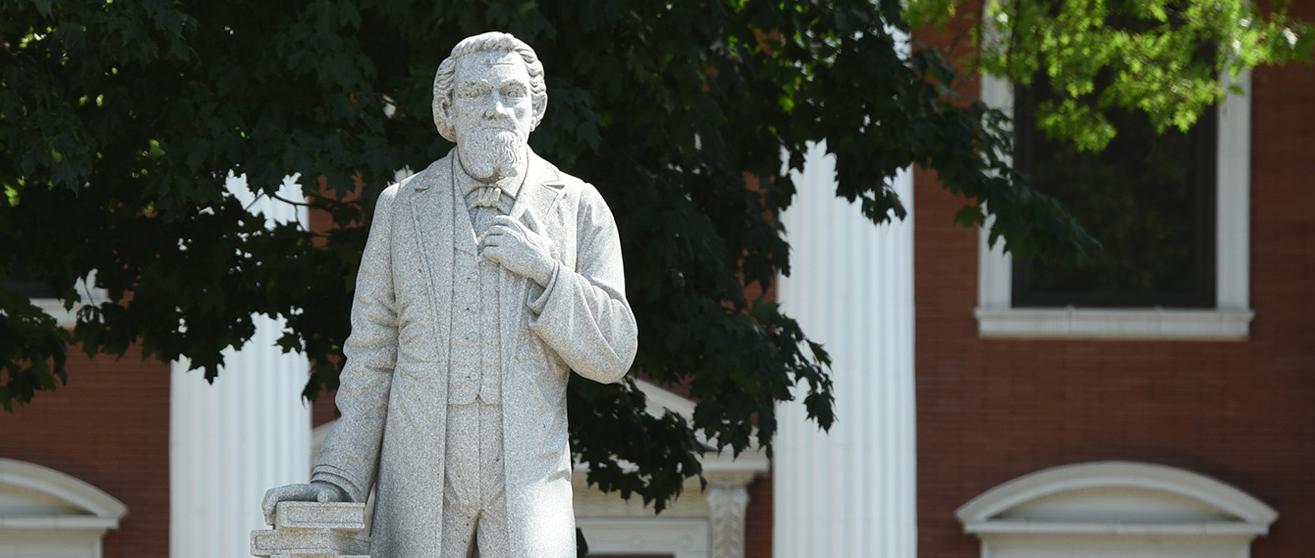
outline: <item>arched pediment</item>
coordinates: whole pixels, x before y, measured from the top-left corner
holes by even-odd
[[[100,530],[117,528],[119,521],[128,511],[123,503],[101,490],[83,481],[53,469],[17,460],[0,458],[0,527],[40,529],[95,529]]]
[[[1276,512],[1258,500],[1236,488],[1210,477],[1172,467],[1142,463],[1112,461],[1066,465],[1035,472],[1002,484],[980,495],[961,507],[956,514],[967,532],[981,534],[1103,534],[1148,535],[1154,534],[1263,535],[1277,518]]]

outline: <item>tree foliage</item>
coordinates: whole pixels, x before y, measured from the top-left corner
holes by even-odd
[[[660,510],[698,468],[703,442],[740,451],[755,444],[770,450],[778,402],[798,396],[823,429],[835,420],[826,353],[773,303],[748,294],[767,291],[777,273],[790,273],[787,233],[775,216],[790,205],[796,189],[780,160],[798,170],[808,144],[824,139],[837,162],[838,194],[877,224],[907,213],[890,182],[898,170],[915,164],[936,172],[944,186],[965,200],[956,221],[974,227],[994,213],[991,234],[1019,252],[1064,254],[1091,245],[1082,230],[1053,200],[1032,190],[1006,164],[1010,144],[1005,115],[952,93],[956,73],[935,50],[898,46],[911,28],[899,1],[839,0],[827,3],[755,0],[709,2],[313,0],[309,2],[0,0],[0,256],[0,402],[8,409],[65,380],[64,359],[69,346],[94,354],[140,354],[167,361],[185,357],[211,380],[220,372],[223,351],[251,338],[253,313],[286,317],[283,349],[304,352],[313,364],[306,397],[335,387],[355,274],[373,201],[400,168],[422,169],[451,147],[434,132],[429,109],[433,72],[456,40],[487,29],[506,29],[535,47],[547,70],[550,108],[530,144],[544,157],[597,185],[615,213],[623,241],[629,296],[640,325],[640,352],[634,368],[659,384],[681,384],[698,403],[691,423],[676,415],[649,416],[634,382],[609,387],[574,378],[569,390],[572,449],[601,489],[639,495]],[[222,188],[229,171],[241,173],[260,194],[273,196],[286,173],[300,172],[311,205],[334,220],[328,231],[306,231],[293,224],[268,228]],[[17,277],[42,280],[79,315],[75,329],[64,330],[2,284]],[[109,301],[96,305],[79,303],[73,284],[93,270]],[[1194,95],[1166,99],[1175,108]]]
[[[1315,39],[1315,27],[1286,15],[1286,2],[1257,3],[1250,0],[991,0],[967,3],[951,0],[910,0],[909,17],[917,23],[943,22],[961,8],[977,11],[978,66],[982,70],[1015,83],[1030,84],[1039,73],[1046,77],[1055,99],[1037,106],[1037,128],[1053,138],[1072,140],[1081,150],[1102,150],[1117,132],[1104,110],[1116,107],[1143,113],[1160,133],[1171,127],[1186,132],[1201,112],[1235,90],[1234,82],[1242,71],[1260,65],[1309,60]]]

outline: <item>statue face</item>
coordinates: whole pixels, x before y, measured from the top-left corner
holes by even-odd
[[[533,118],[533,108],[530,89],[530,78],[521,58],[514,53],[492,52],[475,52],[463,56],[456,62],[450,115],[463,167],[475,179],[490,181],[517,175],[522,171],[526,153],[526,145]]]

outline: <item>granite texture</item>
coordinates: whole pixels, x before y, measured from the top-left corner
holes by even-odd
[[[350,558],[369,554],[369,544],[365,537],[364,503],[289,502],[280,502],[276,507],[274,529],[253,531],[251,535],[251,553],[256,556],[311,558]]]
[[[458,147],[424,170],[386,189],[380,196],[359,271],[337,403],[341,416],[325,439],[310,484],[271,489],[265,503],[325,496],[314,487],[335,486],[352,502],[365,502],[372,489],[377,493],[369,544],[373,558],[463,558],[473,544],[484,558],[574,558],[575,538],[565,390],[570,370],[597,382],[618,382],[627,373],[637,350],[637,325],[626,299],[619,235],[611,213],[594,186],[565,173],[532,152],[525,142],[547,107],[542,68],[530,48],[506,34],[492,33],[464,39],[441,66],[435,81],[435,123]]]

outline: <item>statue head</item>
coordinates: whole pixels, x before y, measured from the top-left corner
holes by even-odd
[[[542,64],[529,46],[507,33],[490,32],[462,39],[440,65],[434,81],[433,114],[436,127],[443,137],[456,143],[463,168],[476,179],[489,180],[515,175],[523,166],[528,136],[541,120],[546,108],[547,97]]]

